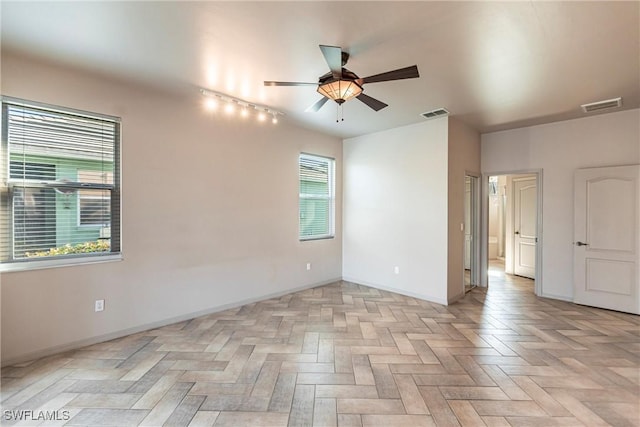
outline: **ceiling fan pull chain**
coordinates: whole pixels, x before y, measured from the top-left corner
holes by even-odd
[[[338,104],[336,104],[336,123],[340,122],[339,121],[339,115],[340,105]]]
[[[344,114],[343,105],[340,105],[341,117],[341,121],[344,121]]]

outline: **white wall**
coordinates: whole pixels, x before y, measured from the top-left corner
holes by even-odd
[[[277,126],[205,113],[198,90],[183,98],[143,87],[107,80],[98,76],[2,53],[2,94],[122,117],[123,197],[123,237],[124,261],[26,272],[2,274],[2,361],[7,362],[23,359],[167,321],[269,295],[341,278],[341,184],[342,145],[341,140],[291,126],[284,117]],[[336,157],[338,173],[336,239],[298,242],[298,178],[297,161],[300,151]],[[93,313],[94,299],[106,299],[106,311]],[[304,268],[308,261],[314,266],[310,272]]]
[[[573,178],[575,169],[582,168],[634,164],[640,163],[640,110],[636,109],[584,118],[482,135],[482,170],[484,174],[490,174],[539,169],[543,169],[543,207],[542,296],[569,300],[573,298]]]
[[[447,117],[418,124],[345,140],[344,144],[343,277],[347,280],[447,304],[447,185],[448,125]],[[399,266],[399,274],[394,274],[394,266]]]
[[[478,176],[480,172],[480,136],[478,132],[453,117],[449,117],[448,134],[448,261],[448,286],[447,301],[451,303],[464,295],[463,274],[464,269],[465,231],[459,226],[465,222],[465,177],[467,173]],[[473,243],[476,254],[479,248],[478,239]]]

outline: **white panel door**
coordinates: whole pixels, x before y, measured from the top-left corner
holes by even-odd
[[[537,192],[536,177],[515,179],[513,183],[514,195],[514,274],[534,279],[535,275],[536,251],[537,205]]]
[[[639,270],[640,262],[640,165],[628,166],[582,169],[576,171],[574,191],[574,302],[581,304],[626,312],[640,314]]]

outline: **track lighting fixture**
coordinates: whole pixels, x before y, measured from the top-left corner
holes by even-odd
[[[205,106],[207,110],[214,111],[218,109],[221,104],[225,106],[223,108],[226,114],[232,115],[238,108],[240,111],[240,116],[245,118],[251,115],[251,110],[255,110],[257,119],[259,122],[265,122],[268,115],[273,116],[271,121],[274,125],[278,123],[278,116],[285,114],[281,112],[266,106],[254,104],[241,99],[237,98],[218,92],[202,89],[200,91],[205,97]]]
[[[217,98],[209,97],[205,99],[205,106],[207,110],[213,111],[217,109],[218,107],[218,102]]]

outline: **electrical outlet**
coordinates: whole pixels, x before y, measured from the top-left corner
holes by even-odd
[[[394,272],[397,276],[400,272],[400,270],[398,266],[395,266],[394,268]]]
[[[95,300],[95,312],[100,312],[104,310],[105,304],[105,299]]]
[[[306,270],[311,270],[312,265],[310,264],[312,263],[307,263],[306,266]]]

